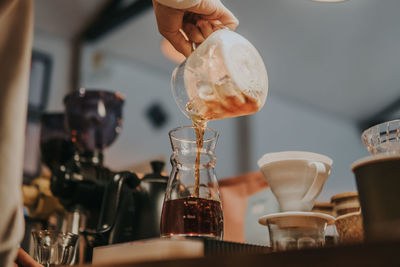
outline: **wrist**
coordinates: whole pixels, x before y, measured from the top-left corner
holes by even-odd
[[[177,9],[185,9],[190,8],[200,3],[202,1],[200,0],[156,0],[158,3],[163,5],[166,6]]]

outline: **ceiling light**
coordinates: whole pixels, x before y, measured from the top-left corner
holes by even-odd
[[[181,63],[182,62],[186,59],[185,56],[176,50],[169,41],[164,38],[163,38],[160,46],[162,53],[169,59],[177,63]]]

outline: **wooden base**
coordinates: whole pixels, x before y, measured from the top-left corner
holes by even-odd
[[[263,254],[228,256],[217,256],[192,259],[137,263],[133,264],[105,265],[99,265],[97,266],[122,267],[215,267],[249,267],[258,266],[262,267],[266,266],[270,267],[277,266],[281,267],[284,266],[324,266],[322,267],[337,266],[400,266],[400,241],[393,243],[360,244],[327,248],[304,250]],[[84,265],[93,267],[98,265]]]

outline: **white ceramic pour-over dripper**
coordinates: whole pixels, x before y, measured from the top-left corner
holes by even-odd
[[[326,180],[330,173],[331,166],[333,161],[328,157],[317,153],[297,151],[287,151],[285,152],[269,153],[264,155],[258,162],[259,167],[280,205],[282,211],[311,211],[316,199],[319,195]]]

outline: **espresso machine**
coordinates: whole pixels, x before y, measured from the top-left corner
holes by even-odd
[[[80,232],[86,241],[85,262],[90,261],[93,247],[118,243],[159,236],[159,224],[163,199],[168,177],[161,174],[164,163],[160,162],[152,162],[154,173],[139,179],[135,173],[128,171],[114,172],[103,165],[103,150],[115,140],[122,128],[122,108],[124,100],[120,94],[107,91],[81,89],[66,96],[64,102],[66,108],[65,115],[65,124],[71,139],[77,149],[73,158],[53,171],[51,182],[51,190],[66,210],[75,215],[74,221],[80,226]]]

